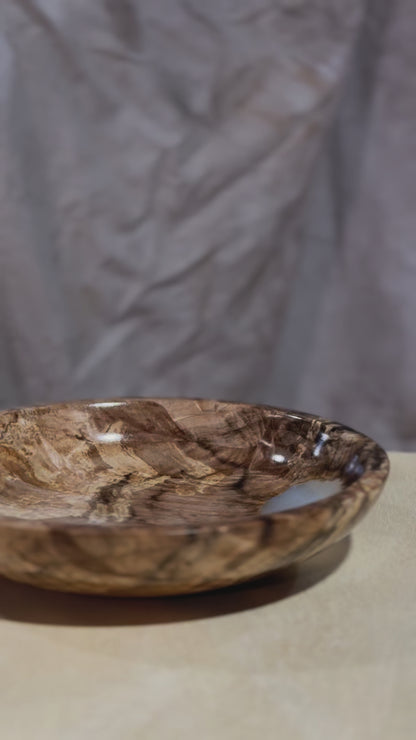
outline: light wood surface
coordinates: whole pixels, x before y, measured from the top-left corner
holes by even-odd
[[[392,472],[380,500],[349,538],[285,573],[285,578],[241,586],[236,590],[159,600],[119,600],[45,592],[4,580],[0,580],[0,732],[4,740],[174,740],[251,740],[260,736],[264,740],[408,740],[415,738],[416,716],[416,525],[416,454],[391,454]]]

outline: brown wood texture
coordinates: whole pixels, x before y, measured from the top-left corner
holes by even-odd
[[[388,460],[384,451],[372,440],[339,424],[307,415],[263,406],[188,399],[124,399],[111,401],[77,402],[0,412],[0,572],[8,577],[42,587],[76,592],[146,596],[192,592],[225,586],[261,575],[310,555],[345,535],[379,495],[388,473]],[[292,485],[312,479],[340,479],[340,491],[324,500],[284,512],[261,515],[262,504]]]

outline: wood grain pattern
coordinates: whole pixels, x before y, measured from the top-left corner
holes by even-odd
[[[80,592],[119,595],[154,595],[187,592],[224,586],[262,574],[309,555],[345,535],[377,497],[389,472],[386,454],[373,440],[338,424],[304,414],[260,406],[188,399],[128,399],[111,401],[78,402],[0,412],[0,573],[42,587]],[[340,492],[327,499],[286,512],[261,515],[258,510],[270,498],[296,483],[317,479],[341,479]]]

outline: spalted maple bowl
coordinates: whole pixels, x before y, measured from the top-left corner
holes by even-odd
[[[40,587],[74,592],[127,596],[148,596],[194,592],[226,586],[265,574],[306,557],[343,537],[377,498],[388,474],[388,460],[384,451],[368,437],[341,425],[305,414],[261,406],[205,400],[173,399],[125,399],[93,402],[74,402],[0,412],[0,574]],[[276,512],[267,502],[292,487],[312,480],[331,481],[335,492],[323,499]]]

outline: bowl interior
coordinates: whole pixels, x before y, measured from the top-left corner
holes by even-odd
[[[267,500],[293,485],[312,479],[341,479],[345,482],[360,472],[355,433],[350,442],[343,428],[304,415],[253,405],[174,399],[132,399],[116,401],[69,403],[0,413],[0,516],[30,519],[66,519],[105,525],[111,522],[152,525],[197,524],[256,516]]]

